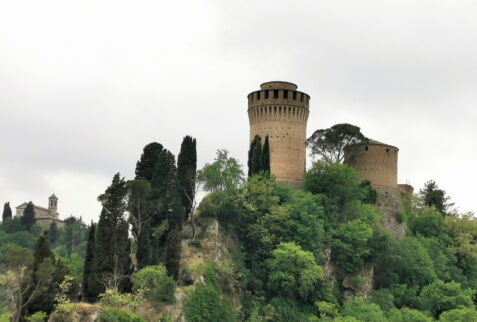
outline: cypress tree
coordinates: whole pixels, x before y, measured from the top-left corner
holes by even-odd
[[[92,270],[90,274],[92,277],[92,284],[88,283],[89,294],[93,300],[101,293],[105,291],[105,284],[109,284],[112,287],[117,287],[121,285],[120,281],[130,274],[130,246],[128,238],[128,224],[124,218],[126,209],[126,198],[127,188],[125,180],[117,173],[113,178],[111,185],[106,189],[105,193],[97,197],[103,207],[98,224],[98,230],[95,242]]]
[[[179,274],[180,260],[181,245],[180,234],[177,229],[172,229],[168,234],[166,244],[166,256],[165,265],[169,275],[171,275],[177,280]]]
[[[51,244],[54,244],[57,239],[59,235],[59,232],[57,224],[54,220],[50,225],[49,228],[48,232],[49,240]]]
[[[192,201],[194,198],[195,188],[194,190],[196,173],[197,163],[196,140],[189,136],[185,136],[182,142],[180,152],[178,156],[177,163],[177,169],[179,185],[179,189],[183,206],[184,206],[186,214],[190,214],[192,207]]]
[[[140,235],[139,235],[137,248],[136,257],[138,264],[138,268],[140,269],[146,266],[150,265],[154,265],[152,258],[152,252],[151,241],[150,230],[149,226],[145,226],[142,230]]]
[[[29,230],[31,226],[35,224],[35,219],[34,206],[32,202],[30,201],[27,205],[21,218],[21,224],[27,228]]]
[[[84,263],[83,280],[82,286],[83,296],[86,301],[92,301],[94,298],[94,296],[91,296],[90,284],[94,284],[92,282],[94,274],[93,268],[93,264],[95,244],[95,225],[92,221],[89,231],[87,245],[85,261]]]
[[[136,168],[135,172],[136,176],[135,179],[142,179],[146,180],[151,181],[153,176],[155,166],[163,149],[163,147],[160,143],[154,142],[145,146],[142,154],[139,161],[136,164]]]
[[[64,280],[65,275],[69,274],[69,270],[60,260],[56,260],[54,255],[51,249],[47,232],[45,231],[37,240],[34,253],[34,259],[31,268],[32,280],[35,285],[38,279],[37,275],[40,264],[46,260],[50,260],[54,266],[54,271],[52,272],[51,279],[46,285],[44,284],[41,292],[41,296],[36,296],[24,307],[24,313],[28,315],[38,311],[43,311],[49,314],[53,311],[55,303],[55,296],[60,291],[59,288],[60,283]]]
[[[262,171],[262,150],[261,137],[257,135],[256,135],[254,139],[251,144],[249,155],[250,160],[249,161],[249,176],[251,176],[258,173]]]
[[[265,140],[262,153],[262,171],[264,171],[268,173],[270,173],[270,151],[269,138],[268,134],[265,138]]]
[[[4,205],[3,213],[2,216],[2,220],[4,223],[8,220],[11,220],[12,218],[12,210],[11,210],[9,202],[6,202]]]

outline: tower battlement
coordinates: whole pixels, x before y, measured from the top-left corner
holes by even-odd
[[[296,188],[301,187],[305,171],[306,153],[305,141],[306,139],[306,128],[309,112],[309,104],[310,96],[305,93],[297,91],[297,85],[288,82],[276,81],[261,83],[260,90],[252,92],[248,95],[248,111],[250,126],[250,142],[254,139],[255,135],[259,135],[263,140],[267,135],[269,136],[271,173],[275,175],[278,181],[285,182]]]

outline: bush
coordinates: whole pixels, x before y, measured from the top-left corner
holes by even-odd
[[[26,318],[27,321],[30,322],[43,322],[47,319],[47,315],[46,313],[42,311],[38,311],[31,315]]]
[[[218,281],[216,274],[212,267],[208,266],[204,276],[206,284],[205,286],[199,283],[195,285],[193,292],[188,295],[185,302],[185,313],[186,321],[191,322],[210,322],[235,321],[236,318],[231,305],[227,300],[221,299]]]
[[[343,316],[350,316],[355,318],[360,321],[370,321],[377,322],[386,321],[386,319],[383,312],[377,304],[368,302],[364,299],[360,298],[355,298],[345,304],[343,310]]]
[[[194,239],[188,242],[188,244],[189,246],[197,248],[199,250],[203,249],[202,248],[202,245],[199,239]]]
[[[160,264],[156,266],[147,266],[138,271],[134,276],[133,285],[133,290],[137,292],[140,288],[144,290],[144,295],[150,300],[169,303],[173,302],[176,285],[172,277],[168,276],[166,268]]]
[[[342,268],[349,273],[357,272],[363,269],[365,261],[369,258],[372,250],[368,244],[368,240],[370,240],[373,235],[373,230],[364,222],[357,219],[342,224],[335,230],[333,232],[334,241],[332,247],[333,248],[332,255],[334,261]]]
[[[108,308],[102,311],[101,311],[97,318],[96,317],[95,322],[146,322],[143,318],[136,314],[127,310],[123,309],[112,308]]]
[[[432,322],[433,320],[432,318],[428,316],[424,313],[420,311],[413,309],[405,308],[403,308],[399,310],[397,309],[393,309],[388,312],[388,320],[391,322]]]
[[[454,282],[446,283],[440,280],[439,280],[429,285],[424,287],[419,297],[421,304],[421,309],[429,311],[437,319],[441,313],[449,310],[467,307],[471,308],[473,305],[472,297],[474,294],[474,290],[462,290],[459,283]]]
[[[123,307],[129,307],[135,309],[142,300],[142,292],[140,291],[136,295],[128,293],[121,293],[114,289],[107,289],[105,292],[99,295],[100,300],[100,304],[104,306],[109,306],[118,308]]]
[[[477,312],[475,309],[469,308],[464,308],[462,309],[456,309],[444,312],[440,315],[439,321],[446,322],[458,322],[477,321]]]

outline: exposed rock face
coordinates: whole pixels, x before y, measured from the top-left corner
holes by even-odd
[[[344,289],[343,296],[345,301],[349,300],[352,296],[358,297],[362,297],[367,298],[369,297],[374,285],[373,281],[374,277],[374,267],[372,266],[368,268],[353,276],[347,275],[343,278],[342,287]]]
[[[406,224],[404,221],[400,222],[401,210],[401,205],[399,195],[399,191],[397,188],[389,187],[377,187],[376,190],[378,194],[377,202],[377,206],[382,210],[383,214],[383,220],[382,224],[385,229],[389,232],[397,239],[403,239],[405,236],[406,228]]]

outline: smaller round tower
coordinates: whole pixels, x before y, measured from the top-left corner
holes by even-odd
[[[362,180],[369,180],[372,186],[377,192],[377,206],[382,210],[383,218],[382,224],[384,228],[392,234],[398,239],[405,238],[406,225],[400,217],[401,210],[401,206],[397,181],[398,149],[397,147],[386,144],[373,140],[368,140],[367,142],[363,142],[351,145],[345,148],[345,159],[344,163],[355,169],[360,175]]]
[[[359,172],[362,180],[369,180],[374,188],[381,187],[387,187],[398,188],[397,181],[398,148],[390,145],[373,140],[366,141],[348,146],[345,150],[345,159],[344,163],[350,166]]]

